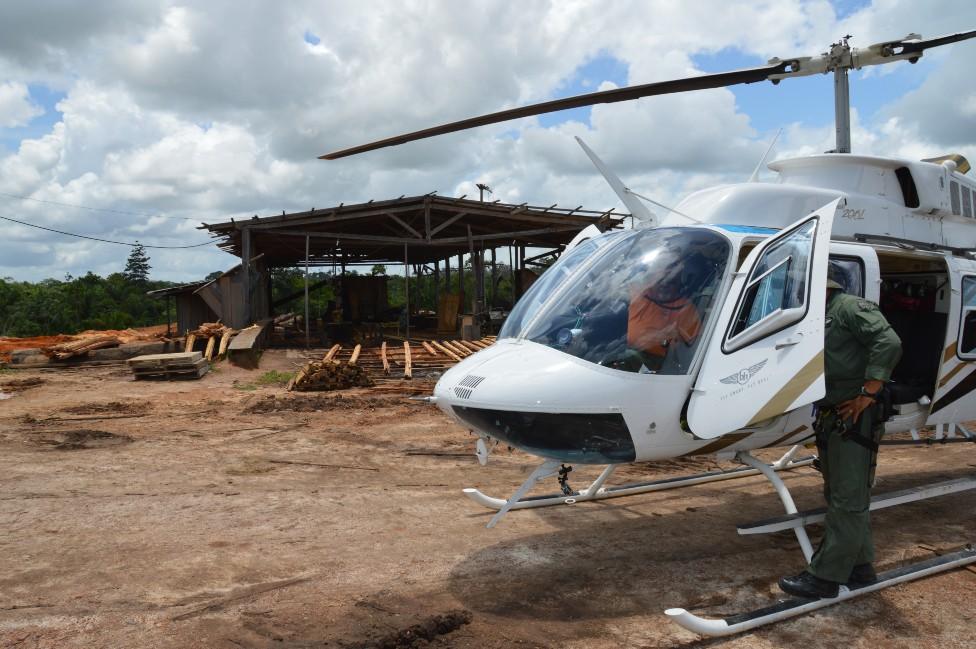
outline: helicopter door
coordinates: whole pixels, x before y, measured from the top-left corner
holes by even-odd
[[[948,304],[937,294],[936,310],[942,306],[948,313],[948,335],[943,347],[939,377],[926,425],[966,422],[976,417],[976,347],[976,262],[952,256],[947,256],[950,290]]]
[[[740,429],[759,425],[769,419],[824,397],[824,322],[826,285],[831,227],[840,198],[789,226],[751,251],[741,268],[735,275],[707,349],[703,364],[689,402],[687,418],[691,432],[698,438],[709,439]]]

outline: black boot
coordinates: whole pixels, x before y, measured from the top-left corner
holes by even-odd
[[[838,595],[839,583],[822,579],[804,570],[798,575],[786,577],[779,580],[779,587],[788,594],[809,599],[828,598],[833,598]]]
[[[849,587],[855,588],[870,585],[877,582],[877,575],[871,563],[865,563],[854,566],[847,583]]]

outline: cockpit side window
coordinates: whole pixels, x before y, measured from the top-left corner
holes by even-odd
[[[816,225],[816,221],[807,221],[792,233],[768,248],[757,261],[747,280],[743,298],[740,302],[725,344],[725,349],[729,352],[764,336],[764,325],[775,317],[779,329],[802,318],[806,311],[809,287],[809,271]]]

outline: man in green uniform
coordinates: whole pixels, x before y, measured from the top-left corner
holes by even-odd
[[[867,300],[843,293],[842,286],[833,280],[828,280],[825,325],[825,371],[826,395],[818,404],[818,414],[814,425],[827,507],[824,536],[807,569],[798,575],[781,579],[778,584],[786,593],[807,598],[836,597],[841,584],[856,586],[876,582],[873,566],[874,552],[869,519],[870,491],[873,482],[877,448],[884,426],[878,415],[877,398],[901,356],[901,341],[875,304]]]

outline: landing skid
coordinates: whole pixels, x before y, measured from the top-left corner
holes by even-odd
[[[567,494],[555,494],[532,496],[525,495],[539,480],[556,474],[560,465],[558,461],[549,460],[535,470],[511,498],[505,500],[488,496],[477,489],[467,488],[462,491],[479,505],[499,511],[488,524],[489,528],[494,527],[507,512],[512,510],[573,504],[584,502],[680,488],[694,485],[752,476],[761,473],[763,469],[752,467],[745,467],[724,471],[716,471],[651,481],[610,486],[603,486],[618,465],[608,465],[587,488]],[[813,456],[794,460],[793,457],[802,448],[798,445],[793,447],[772,465],[763,465],[773,471],[788,470],[813,464]]]
[[[878,575],[879,579],[875,584],[849,589],[842,586],[836,598],[814,600],[798,598],[788,600],[750,612],[719,619],[713,619],[696,616],[682,608],[666,609],[665,614],[678,625],[693,632],[708,636],[725,636],[747,631],[766,624],[784,620],[892,586],[967,565],[976,563],[976,548],[969,545],[966,549],[891,570]]]
[[[976,547],[968,545],[965,549],[881,573],[876,583],[855,588],[841,587],[837,597],[811,600],[800,598],[788,599],[757,610],[720,619],[710,619],[697,616],[682,608],[666,609],[665,614],[683,628],[707,636],[725,636],[747,631],[754,628],[794,617],[865,594],[976,562]],[[793,529],[806,561],[810,561],[813,550],[804,525],[824,520],[824,510],[798,511],[787,488],[775,471],[746,452],[740,452],[735,456],[737,460],[762,472],[776,490],[787,515],[739,526],[738,534],[751,534],[768,533]],[[874,510],[959,492],[976,489],[976,476],[957,479],[873,497],[870,509]]]

